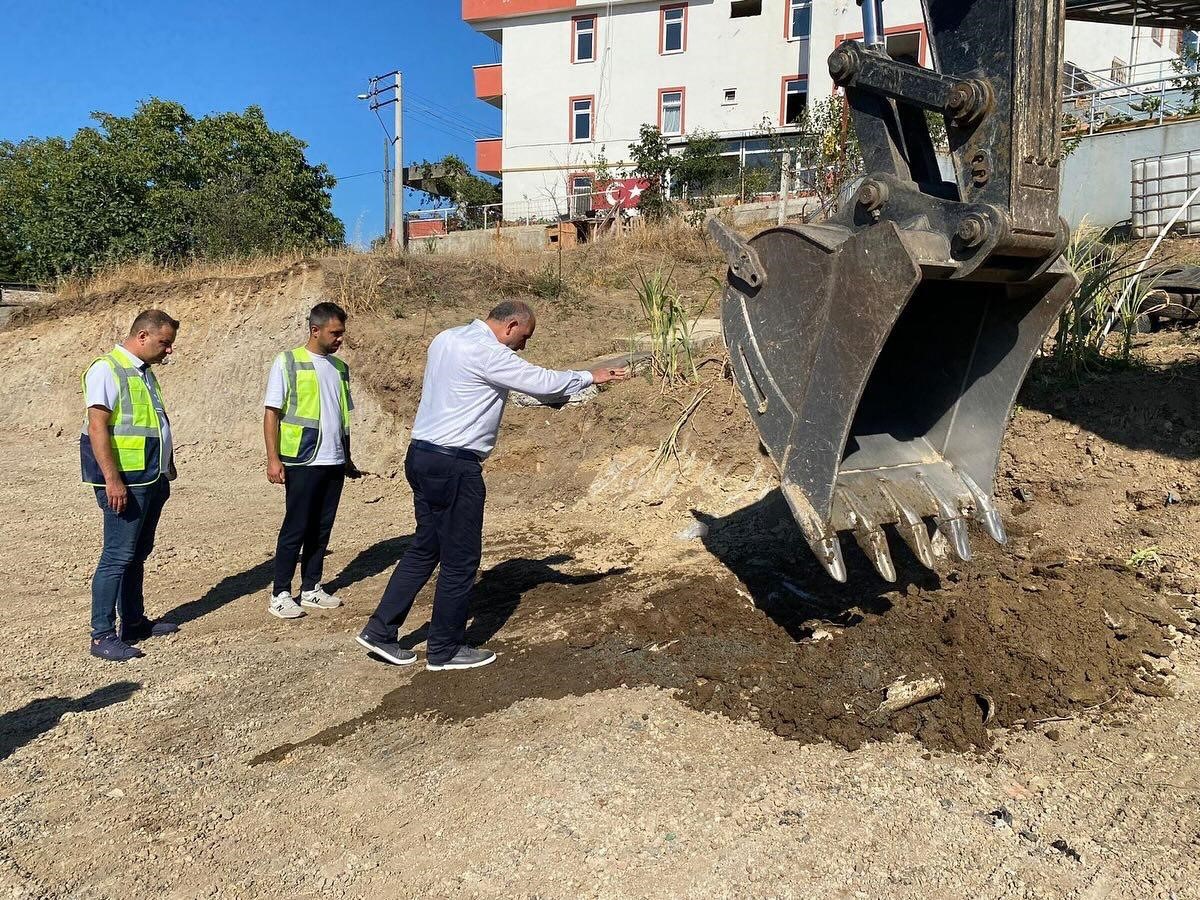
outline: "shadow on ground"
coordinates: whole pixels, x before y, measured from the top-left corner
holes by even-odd
[[[889,542],[897,572],[897,584],[885,582],[853,541],[843,541],[843,550],[849,574],[846,584],[839,584],[828,575],[813,556],[779,489],[775,489],[753,504],[719,518],[694,509],[692,515],[708,529],[703,538],[704,546],[749,589],[755,605],[797,640],[811,636],[810,620],[821,620],[843,626],[855,624],[866,614],[880,615],[892,607],[886,594],[912,586],[932,591],[942,584],[937,574],[923,567],[903,542],[894,536]]]
[[[259,592],[265,592],[271,587],[274,573],[274,559],[270,558],[243,572],[224,578],[198,599],[186,602],[164,614],[163,619],[183,625],[219,609],[228,604]],[[398,561],[411,540],[411,536],[384,539],[360,552],[339,574],[325,583],[326,591],[334,593],[386,571]]]
[[[64,714],[97,710],[127,700],[142,686],[138,683],[124,681],[99,688],[80,698],[54,697],[39,698],[18,709],[0,715],[0,760],[4,759],[20,748],[56,726]]]
[[[1105,440],[1133,450],[1148,450],[1177,459],[1192,460],[1200,458],[1200,411],[1196,399],[1200,392],[1200,362],[1190,362],[1155,368],[1139,365],[1126,368],[1111,368],[1085,377],[1078,382],[1057,375],[1050,360],[1038,359],[1018,399],[1022,405],[1073,423]]]

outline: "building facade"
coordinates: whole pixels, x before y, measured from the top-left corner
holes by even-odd
[[[462,0],[463,20],[499,43],[501,62],[474,68],[476,96],[502,110],[502,135],[477,141],[476,169],[503,178],[504,218],[547,217],[578,209],[597,188],[594,171],[600,160],[617,169],[628,165],[628,148],[644,123],[655,124],[674,143],[697,129],[716,133],[743,163],[753,164],[754,155],[771,152],[762,130],[788,131],[810,98],[827,97],[835,91],[824,61],[843,39],[861,36],[860,8],[854,0],[691,0],[672,2],[637,0]],[[1128,80],[1130,63],[1175,57],[1179,36],[1171,31],[1068,22],[1065,56],[1074,72],[1104,72],[1119,80]],[[884,5],[889,52],[929,64],[929,48],[920,0],[889,0]]]

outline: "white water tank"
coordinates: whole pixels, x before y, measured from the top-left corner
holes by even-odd
[[[1200,149],[1182,153],[1137,159],[1132,162],[1132,231],[1135,238],[1157,237],[1194,190],[1200,186]],[[1191,235],[1200,234],[1200,197],[1197,197],[1176,223],[1174,231]]]

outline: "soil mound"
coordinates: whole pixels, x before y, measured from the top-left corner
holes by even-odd
[[[1015,562],[996,552],[970,573],[956,574],[940,588],[911,585],[904,594],[848,607],[830,594],[820,598],[786,581],[784,598],[774,593],[759,606],[732,580],[703,576],[658,589],[632,608],[622,600],[645,589],[625,568],[584,576],[560,576],[535,559],[506,562],[503,575],[484,574],[484,589],[477,590],[469,639],[487,638],[499,630],[570,635],[543,643],[489,643],[511,658],[504,673],[459,673],[453,680],[421,672],[367,714],[327,729],[302,744],[283,746],[263,754],[258,761],[275,760],[306,744],[333,744],[369,723],[429,714],[453,720],[476,718],[532,697],[554,699],[620,686],[655,685],[676,691],[680,699],[698,709],[754,722],[782,737],[803,742],[829,741],[851,748],[906,732],[935,749],[987,748],[993,729],[1026,725],[1087,710],[1107,711],[1131,691],[1158,695],[1166,691],[1155,672],[1173,649],[1164,634],[1187,623],[1120,566]],[[935,675],[945,684],[938,696],[888,715],[878,712],[890,684]]]

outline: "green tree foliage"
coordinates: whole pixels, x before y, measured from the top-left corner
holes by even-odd
[[[736,157],[720,155],[724,144],[712,131],[694,131],[686,137],[687,142],[681,154],[673,160],[672,183],[688,196],[689,200],[709,198],[720,193],[728,193],[732,185],[736,186],[739,165]],[[705,201],[700,205],[712,205]]]
[[[344,242],[343,224],[332,214],[330,191],[336,182],[323,164],[309,165],[304,156],[305,143],[289,133],[270,130],[261,109],[253,105],[241,113],[221,113],[196,119],[177,103],[152,98],[127,117],[95,112],[96,127],[83,128],[69,141],[59,138],[0,142],[0,269],[21,280],[42,280],[132,258],[169,262],[191,257],[224,257]]]
[[[647,186],[641,195],[638,204],[642,214],[651,219],[661,218],[670,212],[671,206],[666,194],[667,176],[672,167],[673,160],[659,127],[644,123],[640,128],[638,142],[629,145],[630,157],[634,164],[632,176],[645,181]]]

